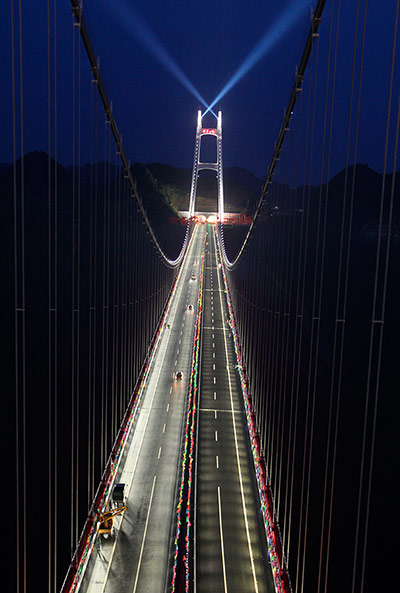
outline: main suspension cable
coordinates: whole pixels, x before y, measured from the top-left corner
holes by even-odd
[[[162,249],[152,228],[151,224],[142,204],[135,182],[130,169],[130,163],[126,156],[122,143],[122,138],[119,132],[112,110],[111,104],[107,96],[103,82],[100,74],[99,63],[95,56],[90,38],[82,12],[82,8],[80,0],[71,0],[72,12],[79,26],[80,33],[89,61],[92,73],[97,85],[98,90],[104,107],[105,113],[111,129],[117,149],[119,155],[123,165],[125,175],[129,183],[131,195],[136,201],[137,205],[142,216],[150,236],[157,250],[165,264],[173,268],[177,267],[182,261],[188,241],[191,222],[190,217],[188,220],[184,240],[178,257],[174,260],[169,258]]]
[[[308,61],[310,56],[314,41],[318,36],[318,32],[326,0],[319,0],[313,14],[310,29],[308,34],[300,63],[296,75],[294,84],[291,93],[288,105],[285,111],[282,124],[278,136],[272,158],[258,203],[248,231],[236,257],[233,261],[230,261],[226,253],[223,230],[223,220],[220,220],[219,227],[223,257],[226,265],[228,269],[233,269],[236,265],[241,257],[245,249],[253,231],[256,222],[260,214],[270,186],[272,183],[272,178],[275,171],[276,165],[279,160],[283,142],[291,120],[298,93],[302,90],[302,84]]]

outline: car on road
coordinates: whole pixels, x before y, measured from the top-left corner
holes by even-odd
[[[196,280],[196,275],[193,273],[191,276],[191,280]]]
[[[183,373],[181,371],[177,371],[175,376],[176,380],[182,380],[183,378]]]
[[[193,309],[193,305],[189,304],[187,308],[188,311],[192,311]]]

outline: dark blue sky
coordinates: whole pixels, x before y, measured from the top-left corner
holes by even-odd
[[[210,103],[267,31],[271,30],[287,7],[299,7],[301,0],[286,0],[279,2],[253,0],[185,2],[162,0],[127,0],[112,2],[104,0],[84,0],[85,12],[96,50],[100,57],[101,70],[109,97],[113,100],[118,126],[123,135],[123,142],[131,162],[160,162],[191,168],[196,114],[199,103],[155,58],[140,42],[133,22],[143,22],[168,52],[204,98]],[[299,16],[293,25],[274,40],[271,48],[219,103],[223,112],[224,164],[245,166],[260,177],[264,176],[280,125],[310,21],[310,2],[303,2]],[[395,0],[370,0],[368,4],[365,61],[360,125],[359,162],[368,162],[376,170],[382,169],[382,145],[384,136]],[[24,141],[25,151],[47,148],[47,2],[33,3],[23,0]],[[335,96],[335,122],[336,133],[332,158],[332,173],[344,166],[344,156],[356,2],[342,2],[339,31],[338,71],[341,77]],[[59,155],[62,162],[69,165],[71,125],[68,121],[72,103],[71,78],[72,19],[69,1],[57,2],[59,129]],[[2,107],[0,162],[11,162],[12,130],[10,15],[8,2],[0,24],[0,47],[3,58],[1,70],[0,102]],[[328,0],[321,28],[320,57],[327,51],[331,4]],[[321,58],[319,76],[323,77],[327,61]],[[204,123],[211,126],[215,120],[211,115]],[[83,145],[81,161],[85,161],[85,149]]]

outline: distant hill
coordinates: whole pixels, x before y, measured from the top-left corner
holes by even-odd
[[[365,164],[357,164],[348,168],[346,181],[346,170],[341,171],[329,180],[328,184],[318,186],[290,188],[286,185],[278,183],[273,183],[263,207],[263,216],[270,215],[279,215],[287,212],[289,203],[302,210],[310,202],[312,214],[318,211],[320,195],[324,204],[327,198],[329,217],[331,221],[335,220],[337,225],[342,218],[343,198],[346,191],[346,203],[348,209],[352,201],[352,232],[363,234],[365,229],[370,232],[369,226],[373,227],[379,221],[382,186],[382,174],[375,171]],[[398,181],[395,185],[393,211],[394,229],[396,233],[399,225],[399,199],[400,189]],[[392,173],[387,173],[384,188],[386,209],[388,204],[392,185]],[[353,175],[355,180],[354,187],[354,195],[352,196],[352,185]],[[400,172],[396,172],[397,178]]]
[[[252,211],[259,197],[262,182],[250,172],[244,168],[238,167],[227,167],[223,169],[224,181],[224,188],[225,208],[227,212],[233,212]],[[157,163],[151,163],[145,166],[152,174],[159,190],[168,202],[178,210],[187,210],[188,206],[192,174],[192,170],[187,168],[179,168]],[[202,171],[198,179],[197,201],[196,210],[217,211],[217,186],[215,173],[210,171]]]
[[[135,163],[130,167],[137,184],[137,188],[149,218],[157,225],[157,220],[178,216],[178,211],[188,209],[192,175],[192,169],[175,167],[159,163],[151,163],[147,164]],[[225,167],[223,172],[224,178],[224,188],[225,210],[229,212],[252,212],[260,195],[262,182],[244,167]],[[198,179],[196,210],[214,212],[217,208],[217,186],[215,173],[211,171],[202,171]],[[103,185],[106,181],[112,181],[117,175],[122,173],[122,168],[109,163],[100,162],[95,165],[89,163],[83,164],[80,168],[80,183],[89,186],[91,181],[99,186]],[[32,158],[38,158],[47,162],[47,154],[40,152],[35,152],[25,155],[29,163]],[[12,165],[5,163],[0,163],[0,173],[5,172]],[[60,166],[72,179],[73,170],[71,166],[64,167]]]
[[[136,163],[131,166],[131,171],[144,208],[154,228],[162,234],[165,221],[178,216],[178,210],[187,210],[191,184],[192,170],[158,163],[141,164]],[[346,172],[344,170],[331,178],[328,185],[293,188],[277,182],[273,183],[264,205],[262,216],[284,214],[291,196],[291,205],[296,204],[300,210],[304,205],[302,201],[308,199],[314,204],[318,203],[320,191],[324,194],[328,191],[330,216],[337,218],[342,216],[341,206],[345,183]],[[358,164],[353,167],[349,167],[347,175],[347,194],[350,201],[353,171],[355,175],[355,186],[353,224],[355,232],[362,232],[366,224],[366,232],[370,233],[373,226],[378,220],[382,175],[374,171],[365,164]],[[252,213],[261,194],[262,182],[244,167],[226,167],[223,172],[225,208],[226,212],[241,212]],[[89,193],[90,183],[97,179],[98,188],[106,181],[111,183],[117,175],[122,174],[122,168],[108,163],[97,163],[97,165],[83,164],[80,169],[80,179],[84,194]],[[203,211],[215,211],[217,206],[217,186],[215,173],[211,171],[202,171],[198,179],[198,193],[196,209]],[[42,183],[41,178],[47,179],[48,156],[43,152],[35,152],[25,155],[25,166],[32,170],[33,187]],[[67,195],[72,183],[72,168],[59,165],[58,170],[59,183]],[[5,180],[11,165],[0,162],[0,176]],[[392,175],[388,173],[385,185],[385,194],[390,193]],[[393,211],[396,233],[399,223],[398,205]],[[394,194],[398,195],[399,187],[397,182]]]

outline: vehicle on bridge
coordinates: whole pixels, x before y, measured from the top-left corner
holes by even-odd
[[[193,305],[191,304],[189,304],[187,308],[188,311],[192,311],[193,309]]]
[[[108,510],[100,515],[99,518],[98,533],[107,537],[112,533],[114,517],[124,512],[127,508],[125,505],[114,509]]]
[[[116,506],[121,505],[123,505],[125,500],[125,484],[123,483],[118,483],[114,486],[112,496],[112,501]]]
[[[181,380],[183,379],[183,375],[182,371],[178,371],[175,376],[176,380]]]

